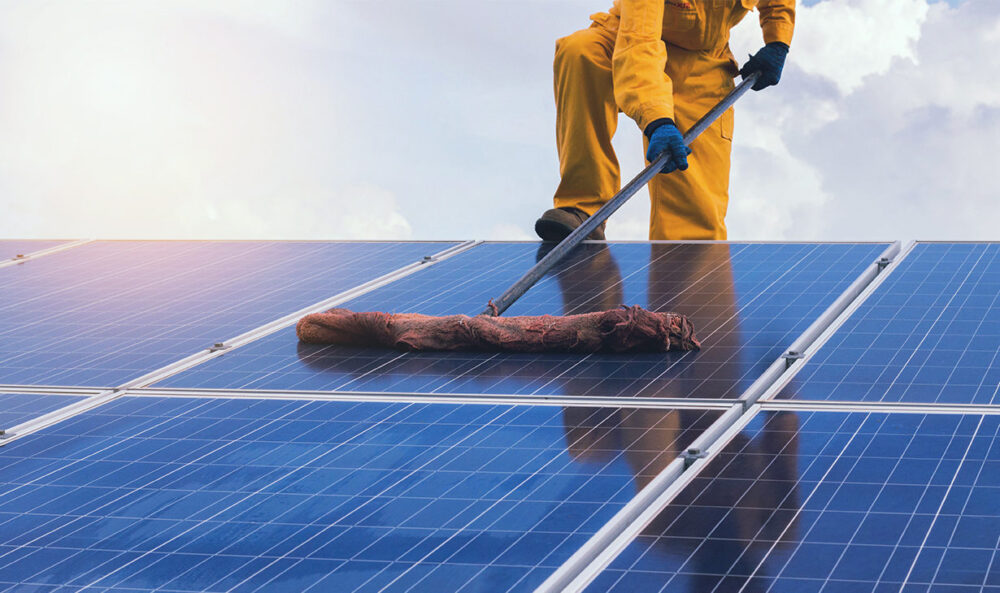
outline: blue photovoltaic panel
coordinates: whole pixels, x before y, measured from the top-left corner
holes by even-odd
[[[0,429],[6,429],[72,404],[83,399],[83,396],[73,396],[46,394],[0,393]]]
[[[795,381],[777,397],[813,400],[966,404],[1000,404],[1000,244],[972,243],[950,244],[918,244],[796,376]]]
[[[997,553],[1000,536],[1000,443],[997,439],[1000,416],[809,412],[772,412],[763,414],[711,461],[662,513],[593,582],[586,593],[617,593],[796,592],[957,593],[967,591],[1000,592],[1000,558]]]
[[[18,590],[62,586],[61,591],[297,591],[461,591],[532,591],[722,412],[560,407],[125,397],[0,447],[0,583]]]
[[[28,255],[35,252],[51,248],[67,242],[63,240],[42,240],[24,239],[22,240],[0,240],[0,261],[12,259],[20,255]]]
[[[212,345],[411,263],[453,244],[443,243],[186,242],[105,242],[93,243],[0,270],[0,384],[116,386]]]
[[[607,355],[443,353],[408,354],[372,349],[298,345],[292,329],[275,334],[160,382],[159,386],[210,388],[292,389],[379,392],[534,394],[621,397],[736,398],[886,248],[886,244],[587,244],[516,302],[506,315],[572,314],[614,308],[622,304],[640,304],[653,310],[678,312],[690,316],[704,347],[700,352]],[[379,310],[437,315],[480,313],[489,299],[499,295],[535,262],[538,244],[486,244],[343,305],[356,311]]]

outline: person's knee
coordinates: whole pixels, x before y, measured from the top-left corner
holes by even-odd
[[[591,29],[584,29],[561,38],[556,41],[555,60],[557,67],[561,65],[582,64],[593,64],[599,62],[605,51],[599,36],[594,34]]]

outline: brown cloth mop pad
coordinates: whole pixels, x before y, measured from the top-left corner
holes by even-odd
[[[525,316],[505,317],[482,315],[471,317],[464,315],[437,317],[418,314],[391,314],[379,312],[353,312],[342,308],[305,316],[298,322],[296,330],[299,339],[306,343],[380,347],[411,351],[436,351],[459,350],[528,352],[569,352],[573,353],[692,350],[700,348],[690,321],[682,315],[647,311],[639,306],[624,306],[618,309],[567,316]]]

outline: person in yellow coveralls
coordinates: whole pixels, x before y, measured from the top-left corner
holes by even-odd
[[[617,0],[608,12],[591,15],[592,25],[557,41],[554,65],[557,140],[561,179],[554,198],[554,207],[537,220],[535,230],[544,241],[560,241],[619,191],[621,182],[618,162],[611,143],[620,110],[635,121],[643,132],[649,162],[665,151],[672,153],[669,161],[649,185],[651,201],[650,239],[698,240],[725,239],[731,150],[734,116],[730,109],[686,149],[680,130],[686,130],[734,88],[734,76],[760,72],[755,91],[778,83],[793,34],[796,0]],[[755,6],[759,11],[765,46],[740,69],[729,47],[730,30]],[[604,224],[589,237],[604,239]]]

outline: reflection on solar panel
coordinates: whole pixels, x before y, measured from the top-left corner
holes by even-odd
[[[592,592],[1000,592],[1000,408],[998,376],[1000,245],[918,245],[813,356],[790,366],[801,370],[784,397],[857,400],[837,411],[821,403],[767,402],[749,409],[684,401],[688,409],[660,409],[636,396],[734,398],[786,349],[885,248],[885,244],[591,244],[529,292],[509,314],[575,313],[632,303],[689,314],[706,345],[699,354],[603,356],[502,356],[467,353],[418,355],[298,346],[290,330],[260,339],[168,379],[169,386],[275,389],[237,394],[194,390],[181,394],[145,389],[107,390],[92,399],[59,395],[0,393],[0,428],[22,425],[0,436],[0,592],[387,591],[525,591],[571,581]],[[0,268],[0,385],[19,382],[113,386],[419,259],[451,244],[204,243],[98,242]],[[476,313],[534,261],[536,244],[489,244],[469,250],[356,298],[350,308],[431,313]],[[526,394],[611,397],[609,407],[537,405]],[[675,491],[678,495],[631,541],[651,500]],[[957,413],[941,403],[998,404]],[[615,552],[619,538],[628,543],[607,569],[597,560]],[[352,390],[345,394],[292,394],[289,389]],[[513,395],[500,406],[484,398],[491,393]],[[461,404],[432,394],[468,393]],[[417,403],[384,401],[387,391],[419,393],[391,396]],[[891,402],[928,402],[920,409]]]
[[[20,255],[26,255],[60,245],[66,241],[50,240],[0,240],[0,261],[12,259]]]
[[[202,399],[126,397],[8,444],[0,458],[0,583],[16,587],[69,586],[59,590],[268,591],[531,591],[717,417],[721,412],[608,408]]]
[[[83,399],[81,396],[73,396],[44,394],[0,393],[0,430],[6,430],[13,426],[38,417]]]
[[[736,398],[886,248],[885,244],[596,244],[585,246],[513,305],[507,315],[578,313],[637,303],[655,310],[671,310],[691,316],[705,347],[701,352],[636,355],[537,355],[457,353],[402,354],[359,348],[297,346],[292,330],[280,332],[163,381],[158,386],[206,388],[235,388],[437,393],[484,393],[621,397]],[[406,311],[437,315],[480,312],[485,302],[519,277],[535,261],[537,244],[486,244],[343,305],[354,310]]]
[[[846,323],[816,354],[779,397],[812,400],[968,404],[1000,404],[1000,268],[1000,244],[974,244],[918,244]]]
[[[1000,535],[999,416],[926,415],[787,411],[762,413],[750,428],[731,441],[586,591],[630,592],[791,591],[804,593],[841,591],[920,592],[996,591],[1000,584],[1000,558],[996,557]]]
[[[0,270],[0,385],[72,385],[113,387],[272,320],[361,284],[452,245],[440,243],[125,242],[96,242]]]

